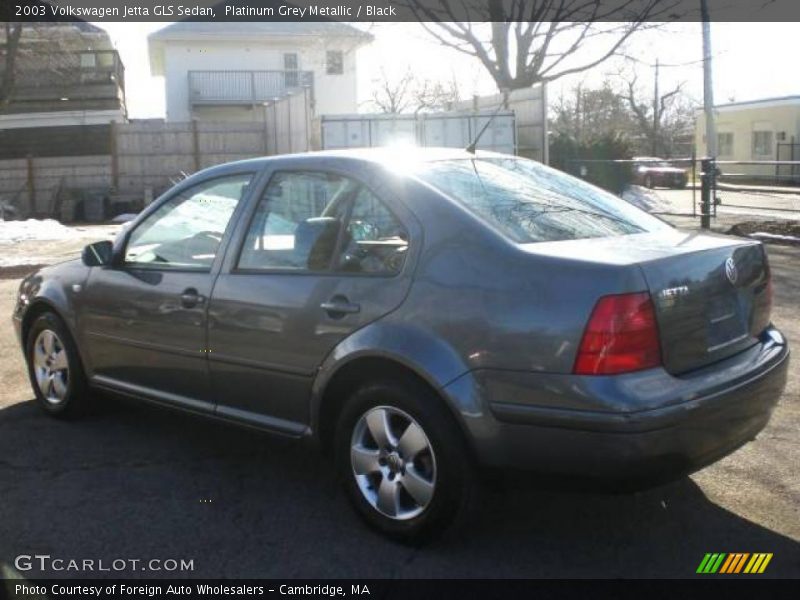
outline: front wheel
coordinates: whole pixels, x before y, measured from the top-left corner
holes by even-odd
[[[87,411],[89,399],[85,376],[76,348],[68,330],[59,317],[50,312],[45,312],[32,323],[27,338],[26,355],[30,380],[39,406],[48,414],[57,417],[75,417]]]
[[[338,422],[335,441],[337,469],[348,496],[358,512],[370,526],[389,536],[402,541],[421,541],[443,532],[456,518],[464,514],[474,493],[471,460],[457,425],[440,398],[421,385],[413,385],[406,382],[382,382],[364,386],[348,399]]]

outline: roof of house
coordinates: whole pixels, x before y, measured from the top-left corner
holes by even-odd
[[[371,42],[374,38],[371,34],[348,24],[334,21],[314,22],[278,21],[221,22],[179,21],[151,33],[148,38],[151,72],[155,75],[163,75],[163,51],[164,43],[173,41],[224,40],[233,40],[243,42],[259,41],[268,38],[348,38],[355,41],[355,47]]]
[[[775,97],[746,101],[734,102],[715,105],[715,110],[731,110],[751,108],[762,108],[771,106],[800,105],[800,95],[788,95],[790,96]]]
[[[334,21],[315,22],[293,21],[206,22],[198,21],[179,21],[154,32],[149,36],[149,40],[183,40],[209,37],[222,38],[249,39],[265,36],[316,36],[320,35],[353,37],[362,38],[366,41],[373,39],[370,34],[348,24]]]

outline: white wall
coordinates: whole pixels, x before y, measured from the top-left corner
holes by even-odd
[[[314,88],[316,103],[316,114],[336,114],[357,112],[356,50],[347,46],[353,43],[317,38],[311,40],[301,39],[296,42],[284,41],[244,42],[207,40],[193,42],[185,41],[164,41],[164,66],[166,93],[166,117],[168,121],[188,121],[194,117],[190,112],[188,93],[188,70],[283,70],[283,54],[287,52],[297,52],[299,57],[299,70],[309,70],[314,72]],[[340,75],[325,75],[326,51],[330,49],[344,49],[344,73]],[[254,119],[263,118],[259,110],[253,113]],[[221,117],[217,111],[216,118]]]

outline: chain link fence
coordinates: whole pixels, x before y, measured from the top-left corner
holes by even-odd
[[[800,219],[800,160],[731,161],[695,158],[691,157],[663,159],[645,157],[623,160],[573,159],[566,162],[566,172],[597,185],[654,214],[699,218],[704,226],[710,226],[710,221],[721,215],[748,217],[759,219]],[[796,156],[800,159],[800,150],[795,150]]]

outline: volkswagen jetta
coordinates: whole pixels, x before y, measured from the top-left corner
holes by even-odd
[[[478,467],[519,468],[624,481],[675,476],[711,463],[755,437],[767,422],[785,384],[789,351],[782,334],[770,324],[771,278],[765,249],[758,241],[679,231],[616,197],[536,162],[498,154],[416,149],[327,152],[248,160],[207,169],[187,178],[150,205],[111,242],[93,243],[75,260],[42,269],[23,280],[13,318],[39,405],[50,415],[69,418],[84,412],[97,389],[297,438],[313,437],[332,455],[346,492],[361,516],[386,534],[412,539],[442,530],[468,503]]]

